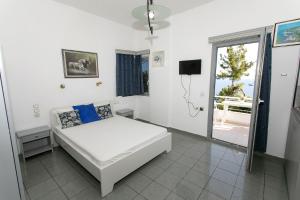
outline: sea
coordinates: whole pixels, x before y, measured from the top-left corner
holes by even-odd
[[[244,83],[244,87],[243,90],[246,95],[247,96],[251,97],[253,96],[254,88],[254,80],[244,79],[245,80],[241,80],[237,83]],[[225,80],[219,79],[216,80],[215,91],[215,95],[217,96],[222,89],[223,88],[228,86],[231,85],[231,81],[228,79],[223,79]]]

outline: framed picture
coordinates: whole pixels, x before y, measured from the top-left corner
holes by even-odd
[[[152,66],[155,67],[163,67],[165,63],[165,56],[164,51],[155,51],[157,52],[153,52],[152,57]]]
[[[276,47],[286,46],[295,45],[299,45],[300,43],[300,19],[296,19],[294,20],[286,21],[278,23],[276,23],[274,29],[273,46]]]
[[[64,74],[65,78],[97,78],[99,77],[98,66],[98,62],[97,53],[87,52],[78,51],[62,49],[62,53],[64,70]]]

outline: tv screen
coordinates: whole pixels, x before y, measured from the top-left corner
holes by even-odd
[[[201,59],[197,60],[193,60],[181,61],[179,63],[179,74],[184,75],[201,74]]]

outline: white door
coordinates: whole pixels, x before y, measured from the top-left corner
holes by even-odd
[[[13,151],[12,147],[12,143],[9,130],[7,114],[5,104],[3,93],[2,81],[0,75],[0,200],[20,200],[20,194],[17,176],[16,168]]]

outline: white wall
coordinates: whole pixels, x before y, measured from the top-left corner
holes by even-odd
[[[137,111],[139,112],[137,117],[146,120],[150,121],[153,123],[165,126],[169,126],[169,121],[170,101],[170,92],[171,68],[170,64],[171,60],[169,48],[170,36],[170,29],[164,29],[166,30],[155,31],[155,35],[158,35],[159,37],[150,42],[144,39],[148,36],[147,33],[139,31],[136,34],[135,41],[137,41],[134,48],[141,50],[146,49],[150,49],[151,53],[156,51],[165,50],[165,65],[162,67],[153,67],[151,62],[152,54],[150,56],[149,80],[150,86],[149,91],[150,95],[147,97],[137,97]]]
[[[29,0],[25,1],[9,0],[5,0],[0,2],[0,44],[3,48],[6,70],[16,129],[19,130],[45,124],[49,124],[49,111],[51,108],[90,102],[106,99],[113,99],[115,96],[115,49],[133,49],[134,30],[130,28],[107,20],[49,0]],[[61,51],[62,48],[68,49],[97,52],[99,65],[99,79],[64,79]],[[120,106],[134,107],[135,98],[120,98]],[[41,112],[40,118],[34,118],[32,104],[39,104]],[[58,87],[62,83],[66,84],[66,89],[62,90]],[[96,82],[101,80],[104,84],[96,88]]]
[[[297,76],[297,73],[300,56],[299,46],[291,46],[293,47],[277,48],[273,48],[273,55],[272,76],[271,95],[269,119],[269,125],[268,140],[267,153],[273,155],[280,157],[284,157],[286,143],[289,123],[290,113],[290,108],[292,107],[295,88]],[[282,74],[287,74],[287,76],[282,76]]]
[[[170,35],[167,36],[158,34],[161,40],[155,41],[153,45],[161,45],[165,50],[169,52],[169,66],[171,77],[171,82],[168,89],[172,95],[168,98],[164,96],[163,101],[169,100],[171,106],[169,110],[169,126],[200,135],[207,136],[209,84],[210,84],[211,62],[211,46],[208,42],[209,37],[272,25],[276,22],[290,19],[299,18],[299,13],[300,1],[296,0],[287,0],[283,5],[281,1],[263,0],[230,0],[224,1],[220,0],[216,0],[210,3],[171,17]],[[270,125],[268,146],[267,153],[274,156],[283,157],[287,132],[287,127],[292,99],[292,90],[289,90],[295,81],[293,77],[297,66],[297,56],[299,46],[294,47],[286,47],[274,49],[273,54],[273,62],[272,83],[270,113]],[[192,94],[191,98],[198,106],[203,106],[205,110],[196,118],[189,117],[186,104],[182,96],[184,92],[180,84],[180,77],[178,74],[178,62],[181,60],[194,59],[202,59],[202,75],[192,76]],[[153,101],[151,107],[160,107],[162,98],[152,97]],[[155,87],[155,94],[164,93],[165,89]],[[157,85],[164,84],[164,79],[158,79],[159,83],[151,83]],[[160,41],[169,41],[169,45],[162,45]],[[289,77],[281,77],[280,73],[287,73]],[[149,117],[152,113],[160,111],[150,109]],[[183,80],[187,84],[187,78]]]

